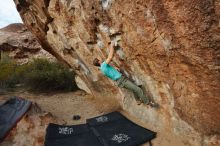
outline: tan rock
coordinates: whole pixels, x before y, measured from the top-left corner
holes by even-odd
[[[35,58],[47,58],[52,61],[53,60],[55,60],[55,58],[46,51],[42,49],[41,45],[38,43],[37,38],[33,36],[33,34],[29,31],[27,29],[23,24],[18,23],[16,24],[11,24],[4,28],[0,29],[0,51],[2,54],[5,53],[9,54],[9,56],[13,58],[18,62],[22,64],[34,59]]]
[[[177,0],[173,1],[167,0],[151,0],[147,1],[141,0],[100,0],[85,1],[79,0],[70,1],[58,0],[35,0],[31,1],[27,0],[15,0],[16,5],[26,26],[34,33],[41,43],[44,49],[48,51],[61,61],[72,67],[86,84],[94,95],[109,98],[116,97],[119,101],[124,109],[130,113],[148,124],[150,128],[160,131],[169,129],[169,132],[186,138],[186,143],[193,146],[204,145],[204,136],[219,134],[220,128],[220,105],[219,98],[220,94],[219,53],[220,42],[219,19],[220,15],[219,10],[219,0],[214,2],[210,0]],[[162,107],[158,110],[152,109],[142,106],[137,106],[131,95],[128,91],[116,87],[113,82],[104,77],[99,72],[92,64],[94,57],[106,58],[108,52],[107,45],[109,41],[115,41],[116,37],[120,46],[120,50],[114,58],[114,63],[122,69],[126,75],[133,79],[137,84],[143,84],[149,93]]]
[[[34,103],[31,108],[24,117],[22,117],[21,121],[18,122],[16,126],[9,134],[1,145],[4,146],[21,146],[25,145],[36,146],[40,146],[44,145],[44,140],[46,132],[46,129],[49,123],[56,123],[58,122],[55,117],[54,117],[49,113],[43,111],[39,108],[37,104]]]

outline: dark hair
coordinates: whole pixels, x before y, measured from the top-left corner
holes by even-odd
[[[95,58],[93,61],[93,65],[96,66],[100,66],[99,59]]]

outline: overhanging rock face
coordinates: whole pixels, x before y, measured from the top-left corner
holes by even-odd
[[[209,135],[219,134],[220,128],[220,104],[219,100],[220,90],[220,76],[219,72],[220,66],[219,54],[220,40],[220,1],[205,0],[178,0],[174,1],[164,0],[89,0],[15,0],[17,8],[24,22],[27,26],[38,38],[44,49],[48,51],[58,59],[67,64],[74,69],[85,83],[93,95],[105,98],[117,97],[123,108],[132,114],[151,125],[156,130],[163,130],[168,129],[175,134],[192,138],[190,142],[199,145],[206,140],[200,138],[200,134]],[[142,84],[146,90],[161,106],[160,110],[156,110],[141,106],[137,106],[134,100],[130,98],[133,95],[127,91],[117,88],[113,82],[102,76],[96,68],[92,66],[92,61],[95,57],[99,57],[103,59],[107,56],[108,52],[107,46],[109,41],[118,41],[119,47],[114,58],[114,63],[123,70],[126,75],[132,79],[138,84]]]

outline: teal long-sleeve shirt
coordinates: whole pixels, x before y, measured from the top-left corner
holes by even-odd
[[[104,61],[101,65],[100,69],[103,74],[109,78],[115,81],[116,80],[118,79],[123,75],[115,69],[115,68],[108,64]]]

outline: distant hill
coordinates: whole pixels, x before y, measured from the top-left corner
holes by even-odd
[[[14,23],[16,24],[11,24],[7,26],[4,28],[0,29],[0,49],[1,53],[8,53],[10,57],[14,58],[17,62],[24,63],[26,63],[34,58],[47,58],[52,60],[56,59],[54,57],[44,50],[43,49],[39,43],[36,38],[22,23]]]
[[[0,31],[11,32],[15,32],[19,31],[23,29],[27,29],[26,28],[22,23],[12,23],[14,24],[9,24],[9,25],[1,29],[0,30]]]

